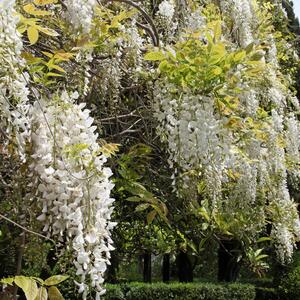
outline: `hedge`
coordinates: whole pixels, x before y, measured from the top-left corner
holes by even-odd
[[[256,298],[255,288],[253,285],[241,284],[221,284],[199,283],[173,283],[169,284],[159,283],[148,284],[140,283],[129,283],[131,284],[115,285],[107,285],[107,294],[102,298],[105,300],[170,300],[168,299],[177,300],[229,300],[255,300]]]
[[[274,288],[260,287],[256,287],[256,300],[280,300],[278,293],[278,291]]]
[[[300,300],[300,251],[298,251],[294,253],[293,262],[289,265],[287,267],[284,273],[281,277],[279,282],[278,291],[281,300]]]

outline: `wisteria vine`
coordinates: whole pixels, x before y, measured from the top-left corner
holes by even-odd
[[[21,164],[29,164],[27,176],[31,178],[31,196],[39,211],[37,219],[42,223],[44,232],[71,246],[79,291],[86,300],[93,287],[96,291],[96,300],[106,291],[102,286],[112,247],[111,231],[115,224],[111,219],[114,199],[110,196],[113,186],[111,169],[106,166],[107,158],[98,142],[98,128],[81,98],[88,96],[93,87],[94,74],[98,76],[97,89],[98,103],[107,102],[113,111],[118,111],[123,80],[129,77],[137,85],[146,78],[151,89],[147,96],[154,103],[152,112],[158,125],[157,131],[169,154],[169,165],[173,172],[174,191],[184,201],[201,196],[201,205],[212,220],[211,224],[220,236],[229,235],[242,240],[245,236],[253,244],[268,223],[272,223],[271,235],[282,263],[291,259],[295,244],[300,238],[300,223],[296,206],[290,194],[287,182],[290,176],[296,183],[299,178],[300,141],[299,102],[290,89],[281,71],[277,57],[278,51],[272,26],[260,27],[268,10],[252,0],[221,0],[218,7],[207,1],[202,5],[180,5],[172,0],[160,1],[150,17],[146,10],[130,0],[114,0],[135,9],[113,18],[113,10],[101,11],[103,2],[94,0],[66,0],[45,9],[61,9],[63,22],[68,31],[76,63],[84,77],[78,92],[71,86],[78,78],[73,78],[60,82],[57,91],[41,89],[26,71],[26,62],[21,55],[24,50],[23,38],[17,29],[19,20],[14,0],[5,0],[0,3],[0,125],[7,138],[7,145],[13,142]],[[158,72],[144,55],[151,43],[162,48],[153,52],[161,63]],[[59,73],[48,72],[49,76],[64,77]],[[52,69],[66,72],[57,65]],[[198,67],[205,60],[204,71]],[[101,48],[96,45],[98,37],[101,41]],[[40,52],[52,57],[54,53]],[[200,56],[190,59],[196,52]]]

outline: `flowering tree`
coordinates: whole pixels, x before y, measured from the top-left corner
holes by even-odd
[[[165,154],[172,174],[173,190],[167,197],[154,183],[146,187],[140,185],[141,176],[128,172],[128,164],[121,160],[115,177],[118,187],[115,197],[131,196],[128,201],[139,202],[138,211],[147,211],[148,224],[157,217],[167,223],[167,209],[163,199],[175,197],[188,204],[203,236],[212,236],[239,241],[250,254],[267,225],[272,224],[270,235],[282,263],[291,259],[295,243],[300,237],[300,225],[296,206],[288,191],[287,178],[296,186],[299,181],[299,103],[292,89],[294,67],[287,74],[280,63],[284,56],[294,56],[294,61],[298,61],[293,47],[273,27],[272,13],[276,11],[284,20],[284,11],[280,4],[246,0],[188,2],[164,0],[157,5],[148,0],[142,6],[129,0],[121,0],[109,2],[89,0],[44,0],[24,1],[3,0],[0,4],[0,61],[1,67],[0,92],[0,127],[7,159],[13,158],[19,167],[13,182],[23,182],[21,210],[24,218],[18,222],[25,230],[34,211],[45,235],[71,247],[77,276],[76,283],[85,300],[92,287],[96,289],[96,300],[106,291],[102,288],[103,278],[113,248],[110,234],[115,224],[111,219],[113,198],[111,197],[113,172],[106,162],[116,151],[120,142],[125,147],[141,141],[156,149],[158,163],[150,165],[157,174],[163,169]],[[99,139],[99,132],[109,143]]]

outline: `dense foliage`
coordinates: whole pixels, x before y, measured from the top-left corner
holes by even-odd
[[[133,254],[144,255],[144,260],[151,264],[151,253],[163,254],[167,264],[171,254],[178,253],[177,265],[190,261],[188,254],[199,259],[205,248],[217,243],[228,252],[236,270],[243,263],[251,270],[261,275],[268,267],[264,247],[271,253],[275,250],[277,263],[284,264],[290,262],[300,236],[300,222],[296,203],[299,183],[300,139],[298,75],[299,69],[297,26],[288,2],[254,0],[186,1],[172,0],[133,2],[129,0],[100,1],[92,0],[3,0],[0,4],[0,104],[1,212],[0,244],[13,251],[14,258],[2,260],[5,266],[3,275],[20,275],[23,267],[32,276],[40,277],[40,273],[53,274],[59,272],[70,273],[84,300],[90,297],[97,299],[106,292],[103,286],[105,276],[114,279],[120,257],[130,260]],[[203,299],[254,299],[253,289],[203,285],[186,290],[181,286],[155,286],[151,288],[137,285],[128,292],[130,299],[168,295],[173,288],[181,295],[191,293],[191,299],[203,293]],[[40,261],[36,261],[37,244],[41,249]]]
[[[225,285],[217,285],[200,283],[196,284],[170,284],[156,283],[151,285],[147,284],[133,283],[132,284],[117,288],[113,286],[107,288],[108,292],[104,299],[111,300],[130,300],[145,299],[149,300],[160,299],[178,299],[194,300],[198,299],[207,300],[223,300],[227,299],[240,300],[255,300],[255,288],[250,285],[235,284]]]

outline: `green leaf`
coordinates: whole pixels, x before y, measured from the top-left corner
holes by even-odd
[[[57,287],[53,286],[51,286],[48,290],[48,292],[49,300],[64,300],[63,296],[62,295],[58,289]]]
[[[200,195],[205,192],[206,186],[205,182],[204,181],[200,181],[197,186],[198,195],[199,193]]]
[[[168,61],[164,60],[159,64],[159,70],[163,72],[167,72],[169,70],[170,64],[169,65]]]
[[[204,250],[204,246],[208,239],[208,237],[203,238],[200,242],[198,247],[198,251],[200,252]]]
[[[264,57],[264,53],[262,52],[256,51],[258,52],[256,52],[251,56],[250,60],[253,61],[259,61]]]
[[[148,203],[145,203],[138,205],[135,209],[136,212],[143,211],[149,207],[151,205]]]
[[[165,60],[165,55],[161,52],[151,52],[147,53],[144,57],[144,60],[151,61],[160,61]]]
[[[255,260],[258,261],[268,257],[268,255],[264,254],[260,255],[259,255],[255,257]]]
[[[208,221],[209,223],[210,219],[210,218],[208,214],[206,209],[203,207],[202,206],[199,210],[200,215],[206,219],[206,221]]]
[[[258,239],[257,242],[258,243],[264,242],[267,241],[271,241],[271,238],[269,237],[262,237]]]
[[[49,77],[63,77],[63,75],[58,73],[50,72],[46,73],[46,76]]]
[[[209,224],[205,222],[203,223],[202,224],[201,228],[202,226],[202,230],[204,230],[204,231],[208,229],[209,225]]]
[[[29,27],[28,27],[27,31],[27,35],[31,45],[33,45],[37,42],[39,37],[39,33],[37,29],[35,28],[37,27],[31,26]]]
[[[254,43],[254,42],[250,43],[245,49],[246,53],[249,54],[253,49],[255,44]]]
[[[155,210],[158,214],[161,219],[170,227],[170,225],[169,221],[166,216],[164,211],[161,210],[161,208],[155,205],[151,205]]]
[[[187,244],[190,248],[191,249],[196,253],[198,252],[197,249],[197,248],[194,242],[190,240],[189,241],[188,239]]]
[[[133,197],[128,197],[126,200],[130,202],[140,202],[144,200],[140,197],[136,196],[131,196]]]
[[[41,287],[38,291],[38,294],[36,298],[34,299],[37,300],[46,300],[48,299],[48,295],[47,290],[45,287]]]
[[[35,280],[29,277],[21,276],[15,276],[15,284],[23,290],[25,294],[27,300],[35,300],[36,297],[38,293],[38,289],[37,284]]]
[[[55,275],[50,277],[45,280],[45,285],[49,286],[56,285],[64,281],[69,278],[69,276],[63,275]]]
[[[152,223],[157,213],[155,210],[153,210],[147,214],[147,223],[150,224]]]

